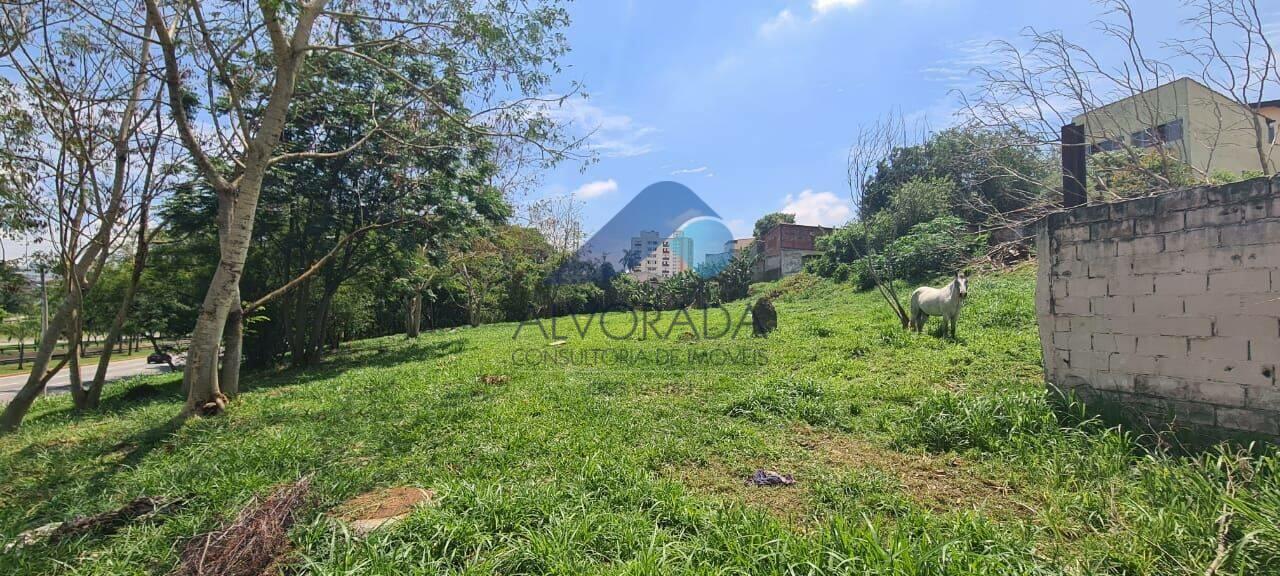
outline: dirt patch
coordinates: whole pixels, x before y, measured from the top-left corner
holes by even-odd
[[[818,480],[831,474],[860,470],[875,470],[883,474],[910,500],[923,508],[941,513],[975,509],[995,518],[1025,517],[1032,511],[1008,485],[980,474],[971,463],[961,458],[905,454],[833,431],[802,427],[795,430],[792,438],[794,449],[772,458],[748,458],[732,463],[716,458],[668,467],[664,474],[695,491],[761,508],[801,529],[820,516],[825,507],[815,500],[814,489]],[[794,471],[796,484],[789,486],[748,486],[742,481],[759,468]]]
[[[808,496],[802,485],[803,477],[797,479],[798,485],[755,486],[743,483],[757,468],[766,467],[764,463],[751,461],[738,465],[732,465],[718,459],[668,468],[666,475],[699,492],[763,509],[775,516],[796,524],[803,520],[808,508]],[[771,466],[783,466],[774,462]]]
[[[1016,500],[1013,490],[1003,483],[981,476],[962,458],[907,454],[880,447],[866,441],[831,432],[804,428],[798,431],[796,443],[832,468],[873,467],[891,475],[898,480],[901,489],[917,503],[931,510],[945,512],[967,509],[977,509],[1000,516],[1025,514],[1028,509]]]
[[[331,515],[345,522],[358,534],[366,534],[380,528],[388,527],[406,518],[417,506],[431,504],[436,496],[433,491],[415,487],[406,486],[381,489],[363,494],[345,502],[336,508]]]

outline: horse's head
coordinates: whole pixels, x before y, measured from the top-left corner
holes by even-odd
[[[963,300],[967,298],[968,294],[967,281],[967,275],[962,271],[957,273],[956,277],[954,281],[955,289],[958,293],[959,298]]]

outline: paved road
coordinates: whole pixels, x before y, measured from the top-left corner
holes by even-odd
[[[121,361],[114,361],[108,366],[107,377],[108,381],[139,375],[159,374],[170,371],[168,366],[163,364],[153,365],[147,365],[145,357]],[[0,405],[7,404],[26,382],[27,374],[6,377],[0,378]],[[65,368],[51,379],[46,389],[46,394],[68,393],[70,389],[69,370]],[[81,372],[82,378],[86,381],[91,380],[97,365],[97,358],[87,358],[82,360]]]

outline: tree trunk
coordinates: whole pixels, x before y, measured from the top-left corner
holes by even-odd
[[[239,371],[241,362],[243,338],[243,314],[241,309],[233,309],[229,314],[226,328],[225,341],[225,351],[223,356],[221,378],[221,385],[223,393],[230,398],[236,397],[239,392]]]
[[[77,322],[73,320],[72,325],[72,334],[68,336],[69,342],[69,370],[70,392],[73,400],[73,404],[77,410],[83,410],[87,408],[88,400],[88,394],[81,379],[79,359],[83,350],[83,336]]]
[[[300,284],[298,289],[293,292],[291,304],[293,309],[290,320],[289,332],[289,344],[290,362],[292,366],[300,367],[304,364],[304,360],[307,353],[307,337],[308,319],[312,315],[308,308],[311,282],[308,281]]]
[[[406,336],[409,338],[416,338],[420,335],[422,311],[422,296],[420,292],[415,292],[410,299],[406,314]]]
[[[45,327],[31,373],[23,387],[5,408],[0,418],[0,433],[17,429],[37,396],[43,392],[51,374],[46,372],[59,335],[70,325],[67,321],[74,319],[78,334],[79,314],[84,292],[95,284],[110,250],[112,229],[123,211],[125,180],[130,147],[130,137],[134,129],[134,115],[138,107],[149,69],[139,67],[129,98],[119,119],[119,125],[113,139],[113,173],[108,205],[99,222],[99,227],[78,261],[65,259],[68,282],[72,287],[54,319]],[[79,382],[78,369],[72,383]],[[68,354],[75,354],[77,350],[69,350]],[[144,53],[148,45],[144,42]]]
[[[225,323],[238,288],[239,277],[243,269],[244,259],[229,262],[224,258],[218,267],[200,310],[187,353],[183,384],[188,396],[183,411],[188,414],[197,412],[210,415],[220,413],[225,406],[225,398],[219,386],[218,375],[218,355],[225,327]]]
[[[102,397],[102,388],[106,383],[106,370],[111,361],[111,351],[124,342],[119,337],[124,331],[124,322],[129,316],[129,308],[133,307],[133,298],[137,296],[138,286],[142,281],[142,268],[146,265],[147,255],[146,230],[147,210],[143,206],[141,228],[138,232],[138,249],[133,258],[133,272],[129,277],[129,285],[124,290],[124,298],[111,321],[111,327],[102,345],[102,354],[97,360],[97,369],[93,374],[93,382],[88,390],[87,408],[96,408]]]
[[[309,342],[305,358],[306,365],[316,365],[322,358],[329,325],[328,317],[333,297],[338,286],[326,287],[325,292],[315,312],[309,337]]]
[[[34,400],[43,392],[46,380],[45,375],[58,340],[61,336],[73,309],[77,307],[74,298],[68,297],[60,305],[41,338],[31,365],[31,371],[26,382],[5,408],[3,414],[0,414],[0,432],[14,431],[18,428]]]

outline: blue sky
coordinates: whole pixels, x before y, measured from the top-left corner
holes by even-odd
[[[562,165],[544,176],[539,195],[574,193],[583,201],[588,232],[600,226],[646,185],[669,178],[689,186],[721,214],[737,236],[749,235],[753,220],[765,213],[789,208],[803,223],[840,224],[852,214],[845,177],[845,158],[857,128],[896,108],[909,117],[925,116],[932,127],[946,126],[957,103],[951,92],[972,82],[971,67],[989,61],[991,39],[1015,40],[1026,27],[1061,31],[1078,43],[1098,46],[1101,58],[1116,53],[1094,25],[1104,8],[1086,0],[781,0],[754,2],[719,0],[580,0],[569,6],[574,21],[566,33],[572,46],[561,81],[584,83],[589,98],[568,103],[564,115],[575,119],[577,128],[597,127],[591,141],[600,161],[581,171],[579,165]],[[1133,0],[1139,31],[1150,45],[1191,34],[1180,21],[1187,15],[1176,0]]]

